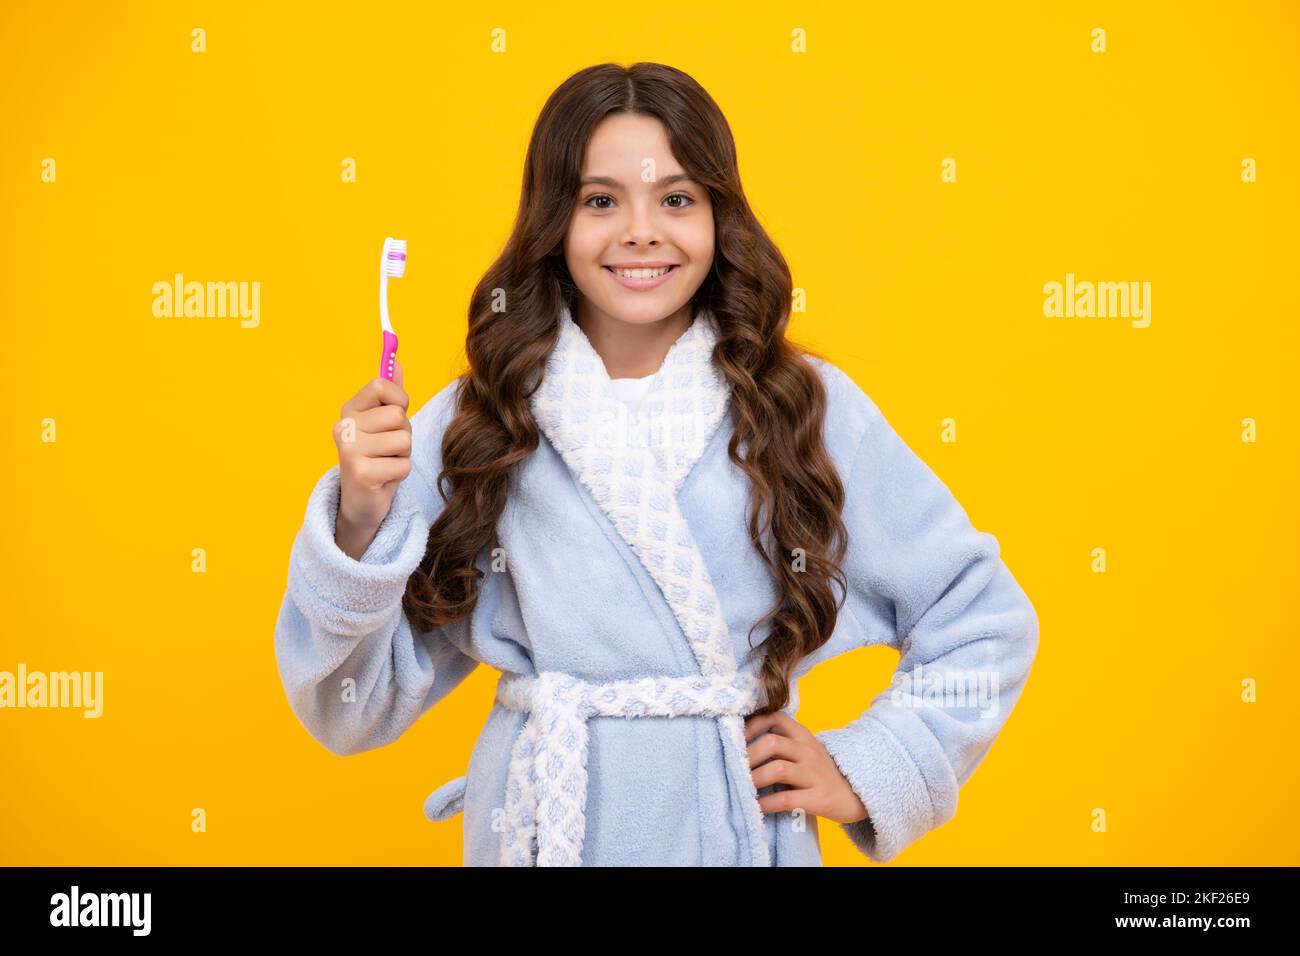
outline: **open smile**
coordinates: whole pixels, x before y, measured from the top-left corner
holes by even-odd
[[[664,268],[647,269],[615,270],[608,266],[601,267],[624,287],[636,290],[644,290],[654,288],[665,282],[679,267],[675,264]]]

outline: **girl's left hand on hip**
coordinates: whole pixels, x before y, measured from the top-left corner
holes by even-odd
[[[804,726],[781,710],[770,714],[755,715],[745,719],[744,732],[754,785],[758,789],[780,783],[790,788],[760,796],[758,800],[761,811],[765,814],[799,810],[840,823],[852,823],[866,818],[870,813],[820,741]]]

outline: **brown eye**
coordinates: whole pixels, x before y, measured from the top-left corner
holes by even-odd
[[[613,199],[606,194],[595,194],[587,198],[583,203],[590,206],[593,200],[600,199]],[[593,207],[591,208],[605,209],[609,207],[603,206]]]
[[[685,193],[675,193],[665,198],[665,201],[676,197],[684,199],[687,201],[686,205],[679,205],[671,207],[679,209],[687,208],[687,205],[694,204],[695,200]]]

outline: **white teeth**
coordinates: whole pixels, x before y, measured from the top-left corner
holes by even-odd
[[[627,278],[638,279],[644,279],[656,277],[665,274],[672,267],[664,267],[653,269],[626,269],[614,270],[617,274]]]

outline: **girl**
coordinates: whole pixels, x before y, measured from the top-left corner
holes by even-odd
[[[464,775],[434,790],[423,808],[432,821],[462,812],[466,865],[821,865],[816,817],[837,821],[864,855],[882,863],[954,815],[958,789],[985,756],[1020,693],[1037,647],[1038,617],[988,534],[975,530],[944,484],[903,442],[871,400],[841,369],[784,339],[792,295],[791,272],[744,199],[730,127],[709,95],[686,74],[661,64],[597,65],[569,77],[544,105],[528,147],[517,223],[504,251],[476,288],[469,308],[468,369],[408,419],[400,362],[393,380],[373,379],[345,405],[334,433],[340,461],[317,482],[293,547],[276,636],[277,663],[293,711],[319,743],[341,755],[388,745],[483,663],[501,672],[493,704]],[[894,684],[848,726],[814,734],[796,720],[798,679],[819,663],[855,648],[883,643],[902,652]]]

